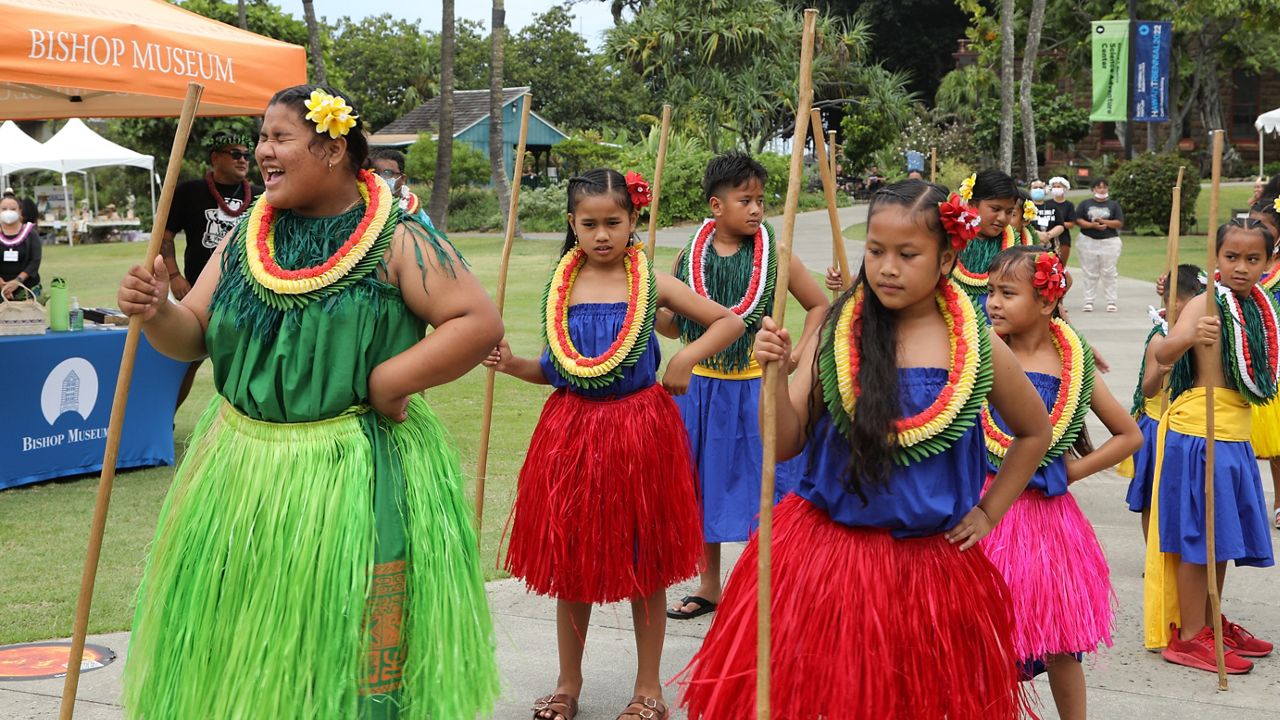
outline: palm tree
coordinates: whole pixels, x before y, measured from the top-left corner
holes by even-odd
[[[489,107],[490,122],[489,133],[489,153],[491,178],[498,195],[500,212],[505,212],[509,206],[511,189],[507,181],[504,159],[505,149],[502,112],[503,102],[505,19],[504,0],[493,0],[491,39],[491,48]]]
[[[325,70],[323,56],[321,50],[319,27],[314,10],[313,0],[302,0],[304,11],[304,16],[308,30],[308,41],[313,81],[318,84],[327,84],[327,76]]]
[[[238,26],[242,29],[247,29],[247,0],[238,0]]]
[[[442,0],[441,65],[440,100],[436,166],[428,212],[435,224],[442,230],[447,230],[447,217],[453,149],[453,106],[454,70],[456,55],[455,0]]]
[[[1015,0],[1002,0],[1001,9],[1001,43],[1000,108],[1001,112],[999,154],[1000,168],[1007,173],[1012,173],[1013,142],[1013,115],[1015,71],[1015,39],[1013,19],[1015,8]]]
[[[1035,78],[1037,59],[1047,0],[1033,0],[1029,20],[1023,60],[1020,93],[1021,116],[1024,143],[1025,175],[1028,181],[1038,178],[1037,140],[1032,103],[1032,88]]]

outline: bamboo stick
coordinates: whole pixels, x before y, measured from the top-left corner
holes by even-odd
[[[772,514],[776,474],[777,444],[777,403],[776,390],[784,369],[781,362],[766,363],[763,380],[761,425],[763,450],[759,527],[757,539],[759,558],[758,572],[757,679],[757,720],[770,719],[771,659],[771,569]],[[788,293],[791,252],[802,176],[806,134],[812,102],[812,63],[817,10],[806,8],[800,58],[798,102],[782,228],[777,241],[777,275],[771,315],[779,327],[783,327]]]
[[[520,181],[522,176],[532,98],[532,94],[526,93],[523,97],[523,104],[518,144],[513,170],[514,178],[512,183],[503,248],[498,273],[496,303],[501,317],[504,308],[508,271],[518,217],[518,202],[521,188]],[[489,367],[486,378],[476,482],[475,513],[476,539],[479,544],[483,525],[483,517],[488,455],[490,441],[496,373],[495,369]]]
[[[59,714],[60,720],[70,720],[73,716],[96,577],[115,474],[126,407],[141,334],[142,315],[133,315],[130,319],[117,380],[109,422],[106,444],[84,566]],[[149,272],[154,271],[155,260],[159,252],[193,121],[205,86],[195,83],[189,83],[173,142],[159,202],[157,206],[143,265]]]
[[[656,238],[658,227],[658,214],[662,182],[668,145],[672,112],[672,106],[664,103],[662,115],[658,152],[652,185],[652,199],[649,211],[649,232],[646,252],[651,262],[656,251]]]
[[[932,146],[930,150],[931,156],[931,162],[930,183],[936,183],[937,148]]]
[[[834,162],[826,163],[827,152],[824,146],[821,111],[814,108],[810,113],[815,157],[819,159],[819,166],[832,234],[832,248],[834,264],[841,276],[842,290],[847,290],[851,283],[851,277],[844,240],[838,214],[834,172]]]
[[[1167,327],[1172,329],[1176,323],[1178,314],[1177,274],[1179,261],[1181,190],[1185,166],[1181,166],[1178,172],[1177,181],[1172,192],[1171,214],[1166,253],[1166,275],[1164,299]],[[1168,392],[1170,376],[1164,377],[1161,399],[1161,417],[1167,409],[1169,401]]]
[[[1220,691],[1227,691],[1228,685],[1225,664],[1220,603],[1217,579],[1214,476],[1215,449],[1214,386],[1206,381],[1205,511],[1206,515],[1206,561],[1215,650]],[[1205,317],[1217,318],[1216,288],[1214,279],[1216,266],[1216,235],[1219,207],[1223,142],[1223,130],[1213,130],[1212,189],[1210,198],[1206,272],[1208,280],[1208,292],[1205,305]]]

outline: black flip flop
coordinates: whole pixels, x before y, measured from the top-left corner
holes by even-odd
[[[681,605],[693,604],[697,605],[697,609],[691,612],[686,612],[682,610],[678,610],[666,609],[667,616],[672,619],[683,620],[696,618],[710,613],[716,610],[717,604],[698,596],[686,596],[680,600]]]

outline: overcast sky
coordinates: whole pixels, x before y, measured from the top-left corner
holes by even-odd
[[[349,0],[314,0],[317,15],[335,20],[343,16],[368,16],[389,13],[398,17],[420,20],[423,29],[439,31],[441,24],[441,0],[360,0],[356,3]],[[575,29],[586,38],[590,46],[599,47],[603,31],[612,26],[613,22],[608,3],[593,0],[573,5],[571,11],[576,18]],[[532,21],[533,17],[560,3],[555,0],[505,0],[506,22],[510,30],[516,32]],[[463,0],[454,4],[457,17],[481,21],[487,29],[491,15],[491,3],[480,0]],[[302,16],[301,3],[296,0],[281,0],[281,5],[298,17]]]

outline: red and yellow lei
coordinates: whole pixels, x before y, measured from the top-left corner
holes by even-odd
[[[1051,338],[1060,359],[1059,390],[1049,414],[1052,427],[1051,445],[1040,465],[1045,466],[1066,452],[1076,440],[1089,410],[1094,382],[1094,364],[1092,351],[1079,335],[1064,321],[1054,318],[1050,324]],[[982,423],[988,455],[997,466],[1004,457],[1013,439],[993,418],[989,406],[982,408]]]
[[[981,272],[973,271],[966,267],[961,259],[957,258],[956,264],[952,274],[953,279],[965,286],[967,291],[982,294],[986,292],[989,274],[985,271]],[[1019,245],[1026,245],[1030,244],[1025,234],[1021,234],[1011,225],[1007,224],[1001,237],[1000,251]],[[974,242],[970,242],[968,247],[974,247]],[[988,238],[977,238],[977,240]]]
[[[949,367],[946,385],[929,407],[912,417],[899,419],[895,425],[898,451],[896,461],[901,464],[917,461],[945,451],[967,430],[972,427],[991,384],[990,347],[985,322],[980,323],[975,307],[954,280],[942,278],[935,296],[938,307],[950,331]],[[852,423],[860,390],[858,378],[860,367],[859,341],[864,291],[859,285],[824,336],[819,359],[819,372],[826,404],[835,425],[842,434],[847,434]]]
[[[293,270],[285,270],[276,263],[274,225],[276,209],[263,200],[255,204],[247,220],[245,249],[248,269],[253,279],[261,286],[277,294],[286,295],[300,295],[320,290],[341,280],[364,259],[386,227],[395,201],[387,184],[369,171],[361,171],[358,176],[358,190],[366,205],[363,217],[348,240],[322,264]]]
[[[656,311],[656,279],[649,265],[646,254],[638,246],[628,247],[624,258],[628,287],[628,308],[621,328],[615,340],[603,353],[595,357],[584,357],[574,345],[569,333],[568,312],[573,283],[579,271],[587,261],[587,253],[579,248],[566,253],[559,263],[548,284],[543,303],[543,330],[553,364],[558,372],[572,385],[584,388],[605,387],[621,376],[623,368],[633,365],[646,350]]]

